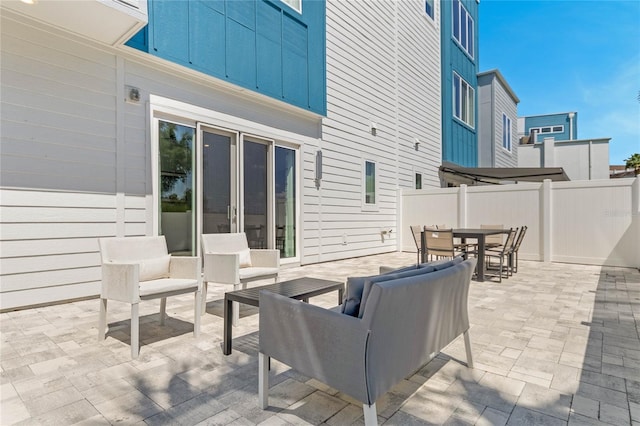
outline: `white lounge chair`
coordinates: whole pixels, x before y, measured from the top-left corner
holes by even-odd
[[[201,239],[204,264],[203,304],[206,303],[207,286],[208,282],[233,285],[233,290],[238,290],[246,287],[248,282],[272,278],[278,281],[280,251],[273,249],[249,249],[245,233],[221,233],[219,234],[203,234]],[[234,301],[232,324],[236,325],[239,318],[239,305]]]
[[[199,337],[201,298],[201,263],[199,257],[169,256],[164,236],[149,237],[101,238],[99,243],[102,260],[102,283],[100,299],[99,334],[99,341],[105,340],[106,325],[107,300],[115,300],[131,304],[131,358],[137,358],[139,354],[139,303],[143,300],[161,298],[160,309],[160,325],[164,324],[166,309],[166,297],[191,292],[195,293],[194,312],[194,336]]]

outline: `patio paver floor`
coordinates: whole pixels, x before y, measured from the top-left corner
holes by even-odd
[[[233,354],[227,357],[222,352],[224,286],[210,285],[200,338],[193,339],[192,295],[168,298],[166,326],[158,323],[159,300],[140,304],[141,353],[138,360],[130,360],[129,331],[129,305],[113,302],[109,306],[109,331],[105,342],[97,342],[98,299],[89,300],[0,314],[0,425],[134,424],[170,425],[210,425],[363,424],[362,407],[355,400],[273,361],[269,410],[258,409],[257,387],[258,309],[242,305],[239,326],[234,329]],[[463,342],[460,337],[433,360],[377,401],[379,423],[389,425],[457,424],[498,425],[640,425],[640,272],[636,269],[521,261],[519,272],[509,279],[472,282],[469,303],[475,369],[467,369]],[[415,261],[415,253],[391,253],[281,270],[281,281],[305,275],[344,281],[347,276],[376,274],[379,265],[404,266]],[[311,303],[328,307],[336,305],[336,293],[312,298]]]

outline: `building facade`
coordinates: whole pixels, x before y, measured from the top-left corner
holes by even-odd
[[[51,8],[48,1],[29,5],[16,1],[1,2],[1,161],[0,310],[98,295],[101,280],[97,237],[164,234],[172,254],[199,254],[201,233],[245,231],[252,247],[279,247],[282,264],[306,264],[396,250],[397,188],[414,188],[418,180],[425,186],[439,186],[437,170],[442,158],[440,3],[435,1],[430,11],[423,0],[361,2],[286,0],[147,2],[91,1],[67,3],[66,10]]]
[[[476,167],[478,160],[477,92],[478,56],[478,0],[454,0],[441,2],[442,54],[442,161],[456,164],[467,167]]]
[[[478,86],[478,167],[518,167],[517,113],[518,98],[498,69],[479,73],[477,77]]]
[[[542,142],[545,138],[552,137],[556,140],[574,140],[578,139],[578,131],[577,122],[578,116],[577,112],[564,112],[562,113],[556,113],[519,117],[518,126],[518,135],[520,140],[523,137],[527,138],[520,143],[533,143]]]

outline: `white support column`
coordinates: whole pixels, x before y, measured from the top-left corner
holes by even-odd
[[[552,183],[550,179],[545,179],[541,187],[540,214],[540,244],[542,261],[546,262],[550,262],[552,258],[552,198],[551,187]]]
[[[467,228],[467,184],[461,184],[458,191],[458,228]]]

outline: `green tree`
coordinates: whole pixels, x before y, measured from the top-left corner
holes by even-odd
[[[635,174],[638,175],[640,174],[640,154],[638,153],[634,153],[634,154],[629,157],[629,158],[625,159],[625,166],[628,170],[629,169],[631,168],[635,170]]]
[[[176,124],[167,122],[160,122],[160,143],[161,181],[163,194],[170,192],[178,181],[185,183],[192,168],[192,152],[191,148],[192,140],[192,135],[184,132],[179,140],[176,134]]]

